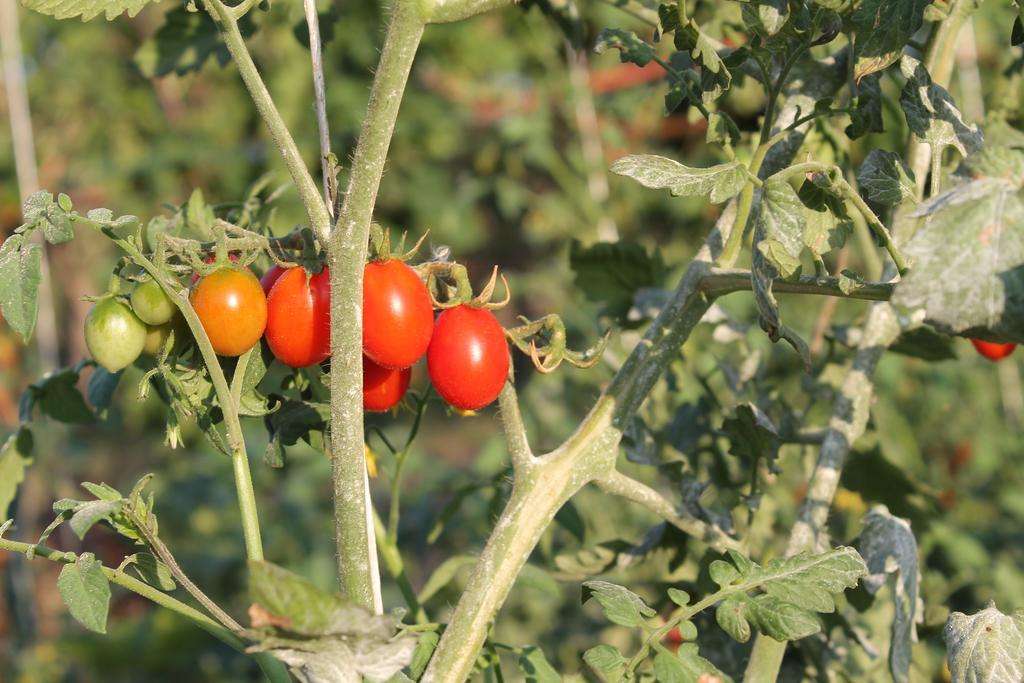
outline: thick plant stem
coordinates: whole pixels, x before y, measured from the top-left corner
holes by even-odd
[[[787,547],[787,555],[794,555],[804,551],[817,551],[821,536],[839,481],[844,463],[852,445],[866,430],[873,391],[873,376],[879,360],[887,347],[893,343],[900,333],[900,326],[895,310],[887,303],[878,303],[872,307],[864,327],[864,334],[847,375],[833,406],[832,416],[796,523],[791,532]],[[743,683],[774,683],[778,675],[787,644],[759,634],[752,650]]]
[[[190,606],[143,582],[120,571],[105,566],[101,569],[108,580],[184,617],[202,629],[239,652],[245,652],[246,643],[233,633],[209,617]],[[34,545],[0,538],[0,550],[23,554],[32,549],[34,556],[65,564],[76,561],[76,554],[57,550],[41,545]],[[253,656],[271,683],[289,683],[292,679],[283,664],[265,652]]]
[[[377,590],[370,551],[373,538],[369,523],[362,404],[362,299],[363,273],[373,209],[404,90],[424,27],[415,3],[410,0],[398,0],[395,4],[376,73],[362,130],[352,159],[349,183],[329,245],[331,297],[331,441],[338,569],[342,589],[351,599],[369,609],[375,607]]]
[[[238,25],[236,14],[219,0],[203,0],[207,10],[219,24],[223,38],[259,113],[267,126],[291,176],[315,234],[322,242],[326,242],[330,231],[330,216],[314,180],[303,160],[297,146],[273,101],[246,46]]]

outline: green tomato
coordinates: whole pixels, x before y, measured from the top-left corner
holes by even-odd
[[[140,320],[127,305],[114,298],[107,298],[95,305],[88,315],[85,322],[85,340],[90,353],[96,362],[108,371],[115,373],[132,364],[142,352],[145,344],[147,331],[145,324]]]
[[[152,356],[156,356],[161,353],[167,340],[173,330],[177,334],[176,324],[172,320],[160,325],[148,325],[144,343],[144,352]]]
[[[145,323],[149,325],[161,325],[170,321],[177,309],[170,299],[155,280],[151,279],[143,282],[136,283],[130,295],[131,306],[137,316]]]

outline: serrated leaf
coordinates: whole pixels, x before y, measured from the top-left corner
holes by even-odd
[[[62,193],[55,202],[52,193],[40,190],[27,197],[22,207],[23,219],[34,228],[41,230],[46,240],[52,244],[61,244],[73,238],[72,220],[69,214],[71,207],[70,198]]]
[[[917,137],[928,142],[936,151],[953,145],[963,157],[982,148],[983,136],[977,125],[965,122],[953,99],[946,89],[934,83],[924,67],[913,57],[904,55],[900,64],[901,71],[908,80],[901,93],[900,102],[910,129]]]
[[[880,204],[892,206],[914,197],[916,185],[913,172],[903,161],[899,155],[886,150],[874,149],[868,154],[857,173],[857,182],[864,195],[870,200]]]
[[[688,24],[675,29],[674,42],[676,49],[685,53],[699,69],[699,77],[691,69],[687,70],[695,76],[692,80],[699,88],[702,102],[707,108],[731,87],[732,76],[726,64],[718,54],[714,45],[702,31],[696,21],[690,20]]]
[[[804,220],[803,205],[797,193],[786,180],[769,179],[764,185],[756,226],[758,233],[757,248],[779,272],[782,277],[790,277],[795,272],[803,246]]]
[[[583,654],[583,660],[592,668],[603,673],[612,673],[621,669],[625,666],[626,660],[616,648],[610,645],[605,644],[601,644],[587,650]]]
[[[811,611],[792,603],[764,593],[746,602],[744,616],[762,633],[778,641],[798,640],[818,632],[821,628],[821,622]]]
[[[660,253],[649,254],[643,246],[634,242],[598,243],[586,246],[573,239],[569,254],[570,266],[575,276],[575,285],[589,300],[605,304],[602,313],[620,321],[624,320],[631,309],[635,293],[642,288],[660,286],[668,273]]]
[[[141,579],[150,585],[166,592],[175,590],[176,583],[170,570],[163,562],[150,553],[140,552],[126,558],[126,561],[130,560],[127,566],[136,572]]]
[[[746,167],[738,161],[730,162],[706,168],[691,168],[665,157],[654,155],[629,155],[616,160],[609,169],[614,173],[631,178],[646,187],[654,189],[668,189],[673,196],[695,196],[708,197],[711,202],[720,204],[739,193],[747,183]]]
[[[133,17],[154,0],[22,0],[26,8],[60,19],[80,17],[83,21],[87,21],[103,13],[106,19],[111,21],[126,11],[129,17]]]
[[[618,50],[621,62],[626,63],[632,63],[642,67],[647,65],[655,56],[654,48],[639,38],[632,32],[620,29],[605,28],[598,36],[594,51],[598,54],[602,54],[610,49]]]
[[[781,30],[789,18],[789,4],[788,0],[757,0],[757,12],[760,23],[769,36],[773,36]]]
[[[26,389],[19,403],[19,417],[22,422],[31,421],[33,409],[38,407],[42,413],[57,421],[73,424],[87,424],[95,421],[95,417],[78,388],[79,377],[82,363],[73,367],[60,369],[46,375]]]
[[[18,487],[23,480],[26,468],[32,463],[33,435],[27,427],[21,426],[15,433],[10,435],[0,449],[0,518],[6,519],[8,510],[16,496]]]
[[[821,612],[831,612],[836,607],[832,596],[854,586],[866,572],[865,563],[856,550],[850,547],[840,547],[819,555],[804,553],[791,557],[774,559],[762,568],[753,568],[746,580],[756,580],[765,592],[779,599]]]
[[[293,633],[311,636],[345,632],[350,623],[359,622],[365,611],[354,604],[350,603],[339,595],[325,592],[304,578],[269,562],[250,561],[250,592],[253,602],[288,623],[286,629]]]
[[[924,11],[930,0],[865,0],[851,17],[856,37],[854,43],[854,79],[859,82],[866,76],[879,71],[896,62],[907,43],[922,24]]]
[[[70,521],[71,528],[81,541],[92,526],[101,521],[108,518],[114,513],[120,511],[123,504],[122,500],[113,501],[103,500],[97,500],[84,503],[76,509]]]
[[[707,143],[719,143],[724,145],[733,146],[737,145],[740,140],[740,131],[737,125],[734,121],[726,112],[713,111],[708,118],[707,129],[705,139]]]
[[[109,582],[102,570],[102,565],[97,561],[92,553],[82,553],[75,562],[64,565],[57,580],[58,590],[71,615],[86,628],[97,633],[105,633],[109,608],[110,594]]]
[[[38,308],[38,291],[41,280],[41,264],[42,252],[40,246],[32,241],[29,234],[13,234],[0,245],[0,312],[7,323],[26,343],[31,336],[35,326]]]
[[[655,610],[648,606],[641,598],[631,591],[621,586],[603,581],[588,581],[583,584],[584,589],[583,602],[593,598],[598,601],[609,621],[619,625],[630,627],[637,627],[656,614]]]
[[[973,615],[955,612],[949,616],[944,629],[948,660],[952,683],[1016,683],[1024,679],[1024,610],[1019,610],[1012,615],[1004,615],[991,603],[987,608]]]
[[[865,517],[858,548],[867,566],[868,574],[862,581],[868,593],[875,594],[885,585],[888,574],[896,574],[896,579],[893,594],[895,609],[889,658],[890,671],[896,683],[906,683],[909,679],[912,644],[917,641],[916,618],[918,611],[920,573],[918,564],[916,539],[907,521],[893,516],[885,506],[877,506],[869,511]]]
[[[1024,222],[1024,202],[1013,185],[1005,180],[987,178],[969,182],[944,193],[923,205],[914,215],[925,220],[904,248],[904,253],[914,264],[909,274],[896,286],[892,303],[906,308],[924,308],[927,322],[943,333],[963,333],[974,328],[984,329],[1009,341],[1024,342],[1024,231],[1019,229]]]
[[[820,256],[833,250],[842,248],[853,229],[853,225],[843,200],[835,195],[831,187],[821,187],[813,179],[803,181],[798,192],[798,196],[803,204],[805,222],[803,234],[803,243],[808,250]]]
[[[518,664],[525,677],[526,683],[558,683],[562,682],[562,677],[551,665],[540,648],[533,646],[527,646],[519,653]]]

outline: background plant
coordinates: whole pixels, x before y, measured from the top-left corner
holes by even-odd
[[[928,365],[888,354],[880,361],[870,346],[896,331],[884,310],[876,306],[867,324],[881,337],[858,332],[865,303],[843,302],[832,318],[838,324],[819,338],[811,334],[816,324],[814,307],[787,306],[783,298],[784,325],[772,303],[772,292],[761,285],[758,310],[749,309],[750,298],[739,294],[721,300],[708,319],[715,324],[696,328],[695,336],[684,346],[684,357],[673,360],[667,385],[659,384],[638,419],[623,425],[628,459],[655,465],[659,480],[654,471],[637,464],[631,473],[667,491],[671,482],[674,496],[670,500],[688,502],[683,509],[705,522],[710,521],[728,530],[735,527],[747,550],[755,559],[779,553],[794,513],[792,493],[806,477],[802,462],[816,451],[836,389],[843,386],[847,348],[860,345],[868,350],[857,355],[860,364],[880,362],[877,370],[878,386],[868,431],[855,445],[854,454],[848,458],[837,500],[837,513],[829,521],[832,537],[847,542],[858,535],[865,501],[886,503],[895,514],[909,519],[920,544],[919,552],[904,554],[904,557],[921,557],[925,571],[919,583],[906,563],[900,580],[890,586],[881,578],[864,586],[885,593],[894,590],[903,602],[875,598],[876,606],[862,613],[841,609],[836,618],[840,621],[826,623],[831,637],[828,643],[810,638],[799,642],[799,656],[786,660],[790,675],[800,677],[802,670],[828,670],[831,658],[842,658],[844,670],[870,679],[885,664],[886,637],[891,624],[881,605],[893,604],[896,615],[903,609],[904,620],[896,619],[905,642],[915,620],[905,616],[917,611],[905,605],[916,588],[932,614],[926,608],[922,644],[914,647],[917,665],[922,671],[937,670],[942,653],[937,627],[943,623],[942,604],[972,612],[982,607],[988,597],[997,597],[1004,613],[1016,607],[1010,588],[1016,575],[1011,521],[1014,519],[1008,496],[1013,489],[1012,431],[1005,428],[999,411],[985,410],[985,405],[963,405],[964,387],[975,381],[984,390],[971,393],[985,396],[981,401],[999,399],[1013,421],[1012,380],[1004,369],[998,373],[1010,387],[1003,395],[994,398],[990,374],[994,369],[967,372],[962,366]],[[569,292],[582,291],[605,305],[601,310],[608,316],[626,318],[627,326],[636,327],[666,302],[666,295],[656,290],[674,285],[665,263],[675,266],[689,260],[697,237],[712,218],[704,213],[708,202],[702,198],[668,200],[661,195],[611,180],[613,190],[607,208],[586,189],[589,170],[574,134],[575,112],[527,112],[525,115],[504,115],[496,143],[493,129],[482,129],[483,138],[496,148],[499,162],[487,161],[487,145],[448,142],[455,151],[446,161],[451,166],[452,186],[478,188],[480,194],[468,196],[466,206],[486,220],[466,220],[464,217],[449,224],[449,231],[434,237],[439,243],[451,244],[458,260],[472,246],[473,225],[487,224],[494,233],[525,236],[511,242],[529,247],[532,241],[538,255],[531,258],[529,250],[520,257],[529,276],[511,281],[531,317],[546,311],[566,311],[570,331],[584,339],[591,339],[593,308],[581,307],[578,317],[567,312],[574,307],[556,298]],[[787,276],[795,269],[794,258],[803,258],[804,273],[813,272],[815,259],[802,252],[802,244],[787,241],[786,217],[793,213],[793,198],[815,210],[804,217],[804,225],[818,226],[819,232],[802,231],[808,247],[825,251],[825,267],[839,278],[833,285],[833,293],[879,294],[883,290],[860,287],[856,277],[842,274],[841,257],[847,269],[864,280],[876,280],[881,274],[853,195],[842,193],[844,181],[852,186],[858,181],[867,200],[875,202],[872,209],[901,239],[900,225],[911,231],[919,221],[900,222],[898,213],[885,207],[904,199],[902,211],[914,211],[914,199],[908,195],[926,194],[928,165],[915,162],[913,149],[907,158],[917,181],[911,186],[897,161],[878,154],[867,158],[865,152],[876,147],[902,153],[909,136],[906,126],[916,124],[897,107],[905,77],[927,86],[912,63],[893,63],[882,78],[884,132],[875,132],[865,140],[849,143],[843,135],[847,125],[869,130],[877,125],[871,104],[870,75],[861,81],[867,94],[859,96],[852,116],[839,110],[852,108],[848,99],[854,91],[845,76],[862,76],[853,61],[854,72],[811,68],[813,78],[800,78],[800,62],[829,54],[841,54],[846,35],[812,48],[803,44],[821,39],[832,27],[820,16],[812,36],[795,4],[787,15],[769,2],[758,6],[757,21],[762,22],[766,33],[776,33],[766,40],[778,50],[765,57],[770,75],[782,68],[795,53],[792,86],[798,88],[804,79],[814,87],[826,85],[821,76],[835,75],[828,88],[840,87],[835,102],[814,106],[832,93],[816,93],[811,101],[789,94],[776,104],[780,117],[815,117],[814,127],[799,155],[788,149],[801,163],[809,150],[816,165],[793,172],[799,179],[806,171],[818,171],[798,192],[786,191],[780,183],[764,190],[768,198],[784,208],[779,213],[760,211],[769,218],[755,224],[763,231],[759,239],[765,248],[755,252],[766,257],[753,266],[758,273],[774,271]],[[589,487],[573,497],[571,506],[562,509],[553,528],[540,536],[540,545],[520,581],[534,581],[512,592],[511,602],[499,622],[482,667],[504,659],[506,665],[523,662],[523,670],[536,675],[538,651],[521,645],[503,647],[502,643],[540,643],[559,669],[571,672],[581,666],[578,653],[597,643],[590,607],[581,610],[571,603],[578,597],[578,582],[595,574],[622,573],[616,578],[645,595],[657,607],[669,607],[664,585],[682,586],[696,597],[715,596],[717,589],[709,581],[710,561],[718,554],[708,554],[700,543],[686,541],[669,528],[659,526],[636,547],[650,518],[626,504],[622,508],[611,498]],[[742,103],[731,99],[759,89],[753,82],[760,67],[756,56],[736,66],[724,61],[737,85],[714,101],[713,93],[721,87],[721,70],[717,79],[703,79],[708,71],[706,63],[700,80],[688,75],[686,59],[677,56],[669,79],[670,103],[686,98],[708,109],[714,124],[710,129],[731,143],[720,153],[697,140],[664,149],[663,154],[685,163],[691,168],[707,168],[717,163],[738,183],[747,182],[738,165],[731,163],[729,148],[744,165],[751,166],[751,151],[759,138],[755,116],[748,112],[761,109],[748,103],[745,117]],[[510,25],[528,35],[546,37],[546,45],[537,45],[541,40],[509,40],[509,64],[522,64],[521,73],[543,73],[543,81],[570,81],[560,70],[549,68],[561,60],[564,42],[546,27],[536,11],[522,16],[513,8],[472,20],[471,29],[457,26],[428,29],[424,48],[431,59],[431,33],[469,34],[463,55],[473,55],[474,41],[489,37],[480,27],[491,27],[490,40],[482,40],[483,55],[451,59],[457,51],[449,46],[437,56],[440,72],[459,73],[460,63],[469,70],[484,69],[489,60],[499,61],[494,38]],[[417,167],[415,155],[430,147],[422,144],[420,130],[447,130],[450,138],[465,127],[446,127],[438,116],[430,116],[431,101],[436,109],[443,98],[427,97],[423,113],[408,100],[402,113],[424,118],[419,130],[410,122],[411,133],[404,145],[400,118],[381,202],[378,203],[377,219],[390,218],[398,225],[434,227],[439,216],[451,216],[453,201],[443,200],[444,207],[409,208],[421,201],[427,202],[450,196],[429,185],[446,175],[437,173],[438,163],[431,163],[429,172],[413,175],[413,180],[425,176],[423,191],[413,192],[393,174]],[[643,7],[625,7],[632,12],[627,16],[619,8],[585,7],[582,22],[571,15],[560,17],[572,29],[570,36],[580,39],[579,45],[626,46],[627,57],[643,61],[648,50],[627,33],[606,33],[599,41],[596,30],[608,26],[634,31],[648,39],[653,30],[642,21],[634,23],[630,16],[661,22],[665,31],[675,26],[674,41],[679,52],[694,53],[702,38],[730,39],[728,22],[740,23],[739,5],[727,13],[710,13],[704,6],[686,8],[702,28],[695,38],[683,21],[678,27],[671,22],[680,17],[670,13],[658,17]],[[465,551],[467,535],[482,539],[490,525],[491,514],[497,512],[509,491],[504,469],[508,464],[501,447],[497,443],[484,448],[474,467],[476,474],[453,497],[463,504],[454,514],[441,508],[447,501],[436,493],[447,488],[440,482],[424,482],[423,505],[436,509],[438,518],[449,523],[431,536],[452,550]],[[538,453],[557,445],[593,402],[597,387],[609,377],[607,367],[589,373],[561,370],[553,378],[529,379],[528,371],[520,366],[519,381],[528,380],[523,403],[532,443]],[[1000,253],[1008,259],[986,272],[965,268],[963,277],[934,277],[934,271],[911,269],[905,296],[954,291],[951,301],[971,301],[961,284],[970,292],[991,281],[992,275],[1013,270],[1015,251],[1004,244]],[[1009,209],[1011,219],[1014,197],[1010,190],[967,183],[959,196],[969,201],[960,205],[963,214],[936,211],[926,225],[942,231],[943,226],[986,225],[976,221],[978,217]],[[964,109],[977,107],[980,100],[970,88],[979,85],[990,94],[987,103],[1005,111],[1005,119],[1015,120],[1014,79],[999,77],[993,61],[986,61],[983,49],[979,51],[978,72],[986,77],[971,86],[969,69],[950,85]],[[456,558],[441,566],[436,579],[425,581],[437,559],[404,563],[415,585],[424,585],[433,591],[435,611],[447,602],[455,602],[470,560]],[[576,273],[578,290],[566,288],[569,271],[565,268],[564,252],[552,258],[547,240],[559,240],[564,234],[597,235],[603,223],[606,236],[608,225],[601,215],[614,216],[616,229],[629,238],[616,247],[574,248],[569,253]],[[984,126],[988,149],[1008,148],[1007,158],[992,158],[983,152],[964,169],[972,176],[1007,175],[1013,179],[1015,134],[996,119]],[[88,419],[67,389],[75,383],[78,372],[53,376],[55,380],[29,391],[42,411],[59,418]],[[322,587],[330,587],[329,551],[320,551],[325,561],[316,569],[315,549],[288,547],[299,541],[289,532],[273,560],[318,579]],[[919,119],[917,131],[969,148],[978,142],[973,122],[980,120],[980,111],[965,117],[971,123],[941,117]],[[301,478],[324,481],[316,459],[299,460],[309,466],[299,473],[294,459],[284,478],[273,472],[257,490],[275,490],[290,483],[300,490],[301,506],[286,505],[285,510],[299,516],[312,515]],[[798,373],[799,362],[794,353],[768,346],[762,335],[747,328],[758,316],[771,333],[792,340],[798,347],[797,334],[807,337],[811,347],[815,347],[814,380]],[[927,16],[924,7],[913,7],[912,13],[921,12],[921,33],[912,40],[923,43],[946,35],[961,11],[974,8],[965,3],[931,7]],[[745,660],[735,654],[735,647],[712,635],[717,631],[708,623],[699,625],[701,654],[721,666]],[[896,347],[934,360],[948,352],[949,344],[919,328],[903,338]],[[223,468],[223,461],[209,456],[180,465],[186,486],[168,486],[158,497],[158,510],[168,490],[183,496],[201,480],[204,467],[211,473]],[[578,629],[567,629],[579,635],[564,640],[564,653],[548,646],[545,633],[536,633],[537,624],[547,621],[556,605],[565,622],[583,621]],[[429,448],[427,452],[472,452],[473,435],[460,433],[484,428],[462,423],[458,442],[442,445],[430,436],[430,419],[412,448]],[[1008,11],[989,2],[978,16],[978,31],[992,30],[988,44],[1005,46]],[[627,112],[635,118],[658,97],[639,97],[636,92],[598,99],[599,111]],[[407,556],[424,557],[417,549],[428,536],[431,514],[421,523],[404,514],[402,525],[395,533],[406,537]],[[213,572],[215,577],[218,552],[231,557],[226,544],[219,551],[209,543],[200,544],[191,571]],[[194,195],[179,214],[186,225],[210,228],[202,196]],[[845,257],[821,249],[832,241],[819,239],[846,231],[844,211],[854,224],[851,245]],[[339,45],[337,40],[328,42],[327,49],[356,54],[359,41],[366,43],[366,17],[362,25],[344,15],[338,27],[358,26],[358,38]],[[886,2],[867,7],[834,7],[846,16],[844,27],[856,34],[858,20],[863,22],[871,9],[888,9]],[[292,212],[280,225],[290,226],[306,219],[288,192],[271,205],[280,207],[275,218]],[[1019,338],[1012,309],[985,321],[985,325],[1010,338]],[[932,321],[947,326],[965,321],[957,308],[927,304]],[[612,338],[609,361],[614,366],[632,346],[636,338],[630,332]],[[476,171],[476,185],[459,183],[464,160],[476,156],[475,169],[500,168],[500,174]],[[624,144],[622,131],[605,129],[605,144],[612,149],[622,145],[624,151],[639,152],[648,144]],[[858,635],[867,632],[884,656],[870,662],[862,649],[846,642],[862,643]],[[639,178],[652,168],[650,159],[624,166],[620,161],[616,168],[651,184],[650,175]],[[723,272],[713,284],[726,290],[750,287],[750,280]],[[265,23],[252,42],[256,45],[273,34],[278,7],[259,17]],[[623,631],[612,630],[604,637],[630,656],[641,651],[624,639]],[[407,475],[445,476],[409,457]],[[899,525],[876,512],[874,527],[879,533],[896,533]],[[948,83],[950,63],[926,64],[937,82]],[[311,156],[316,147],[311,121],[306,121],[309,135],[299,136],[300,147]],[[334,149],[348,150],[362,106],[352,106],[350,136]],[[278,518],[275,496],[260,503],[263,518]],[[731,128],[721,114],[730,115],[743,128],[741,141],[730,139]],[[43,203],[38,210],[48,218],[67,210],[62,204]],[[643,252],[629,243],[658,244],[663,247],[659,258]],[[282,41],[289,38],[289,26],[300,18],[276,19]],[[506,262],[502,241],[495,241],[489,259],[485,253],[483,270],[501,253]],[[923,109],[948,113],[940,96],[924,102]],[[885,575],[873,566],[864,535],[859,546],[873,575]],[[396,431],[391,440],[401,442],[408,426],[387,423],[385,428]],[[562,167],[553,149],[566,149],[574,166]],[[658,53],[672,67],[672,52],[665,36]],[[904,48],[900,41],[913,39],[909,34],[883,46],[888,52]],[[625,286],[608,288],[610,266]],[[554,570],[554,576],[567,582],[560,586],[533,566]],[[766,179],[778,160],[770,154],[762,172]],[[960,181],[950,178],[932,190],[948,189]],[[780,292],[801,283],[776,283],[772,290]],[[388,462],[388,448],[375,445],[384,465]],[[991,57],[1005,60],[1013,57],[1009,50],[1000,50]],[[309,102],[309,98],[278,97],[278,102]],[[132,488],[133,477],[117,482],[122,491]],[[384,600],[389,606],[402,603],[397,592]],[[917,258],[943,251],[930,244]],[[406,212],[423,210],[421,220],[408,220]],[[107,30],[73,25],[60,31]],[[693,185],[684,173],[682,192],[692,192]],[[229,514],[230,500],[217,507],[217,514]],[[372,47],[365,51],[365,66],[376,58]],[[535,174],[523,175],[523,167],[541,170],[541,182]],[[691,661],[696,654],[684,649],[679,661]],[[968,247],[952,240],[945,240],[962,254]],[[950,49],[931,48],[939,57],[954,54]],[[536,278],[551,264],[550,281]],[[687,226],[687,234],[658,226]],[[213,130],[228,130],[221,120],[212,122]],[[223,535],[229,540],[235,527],[226,524]],[[707,49],[696,51],[696,57],[711,59]],[[947,171],[959,163],[951,151]],[[547,599],[538,601],[533,590],[544,590]],[[76,201],[76,205],[95,206],[106,202]],[[979,420],[992,420],[988,429],[978,429]],[[567,602],[551,601],[551,595],[566,595]],[[659,653],[643,666],[657,667]],[[290,58],[301,59],[301,52],[279,50],[278,54],[298,53]],[[234,83],[234,75],[225,70],[223,80]],[[866,594],[855,604],[863,608],[869,599]],[[179,513],[177,523],[183,525],[190,517]],[[697,188],[709,192],[712,185],[698,183]],[[828,173],[833,162],[843,173]],[[717,191],[728,189],[728,183],[717,182]],[[745,73],[746,84],[741,90],[739,73]],[[289,119],[310,118],[297,111]],[[148,216],[152,200],[139,212]],[[391,184],[394,204],[388,201],[388,188]],[[409,97],[418,97],[417,88],[410,88]],[[739,678],[741,668],[726,672]],[[758,196],[751,182],[750,200]],[[241,187],[225,197],[242,195]],[[743,210],[745,191],[740,194],[740,210]],[[517,224],[515,229],[501,229],[507,223]],[[635,519],[635,526],[627,526],[623,520]],[[720,224],[727,235],[729,226],[725,220]],[[259,218],[253,226],[272,222]],[[328,94],[346,87],[328,87]],[[457,240],[471,240],[460,249]],[[61,469],[67,466],[67,457],[61,457]],[[990,29],[989,19],[1002,30]],[[904,109],[921,112],[904,102]],[[783,217],[773,226],[771,216]],[[300,79],[287,79],[296,88]],[[951,311],[944,321],[939,312]],[[990,494],[994,486],[1003,496]],[[523,187],[534,192],[523,197]],[[931,12],[952,12],[952,15],[937,15]],[[233,177],[250,175],[248,169]],[[871,52],[867,56],[877,60],[880,56]],[[340,135],[332,116],[332,129]],[[205,183],[206,196],[214,196]],[[25,221],[34,222],[28,210]],[[407,153],[415,156],[403,164]],[[649,616],[639,606],[640,617]],[[128,403],[127,410],[141,409]],[[962,440],[974,440],[969,448]],[[46,448],[35,450],[39,458]],[[167,527],[167,515],[159,515]],[[531,183],[544,183],[538,190]],[[951,261],[936,261],[936,267]],[[211,582],[197,579],[200,586]],[[700,92],[690,92],[690,88],[700,88]]]

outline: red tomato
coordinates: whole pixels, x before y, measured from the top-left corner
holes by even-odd
[[[260,280],[261,285],[265,294],[269,296],[270,290],[276,282],[288,269],[283,268],[277,264],[273,264],[265,273]]]
[[[216,256],[212,254],[203,259],[205,263],[210,264],[214,263],[216,260]],[[201,276],[197,273],[193,273],[191,281],[192,287],[197,283]],[[239,258],[237,254],[228,254],[229,261],[234,262],[238,262]]]
[[[401,261],[393,259],[385,262],[371,262],[365,266],[363,289],[363,352],[381,366],[392,368],[405,368],[411,366],[425,353],[430,342],[433,326],[432,304],[425,285],[413,269]]]
[[[494,401],[507,379],[509,367],[509,353],[503,329],[489,310],[460,305],[443,311],[437,318],[427,354],[428,373],[434,386],[442,397],[452,405],[463,410],[476,410]]]
[[[409,386],[411,375],[411,368],[393,369],[382,367],[364,355],[363,360],[363,405],[365,410],[376,412],[383,412],[389,410],[401,401]]]
[[[1016,347],[1016,343],[995,343],[975,339],[971,339],[972,344],[981,355],[992,361],[998,361],[1006,357],[1012,353]]]
[[[324,267],[320,273],[309,276],[303,267],[295,267],[284,271],[274,284],[267,299],[267,313],[266,339],[273,354],[286,365],[297,368],[310,366],[321,362],[330,356],[330,289],[328,268]]]
[[[224,267],[199,280],[191,291],[190,300],[217,354],[227,356],[239,356],[257,344],[265,329],[267,321],[267,301],[258,280],[248,269],[242,270]]]

